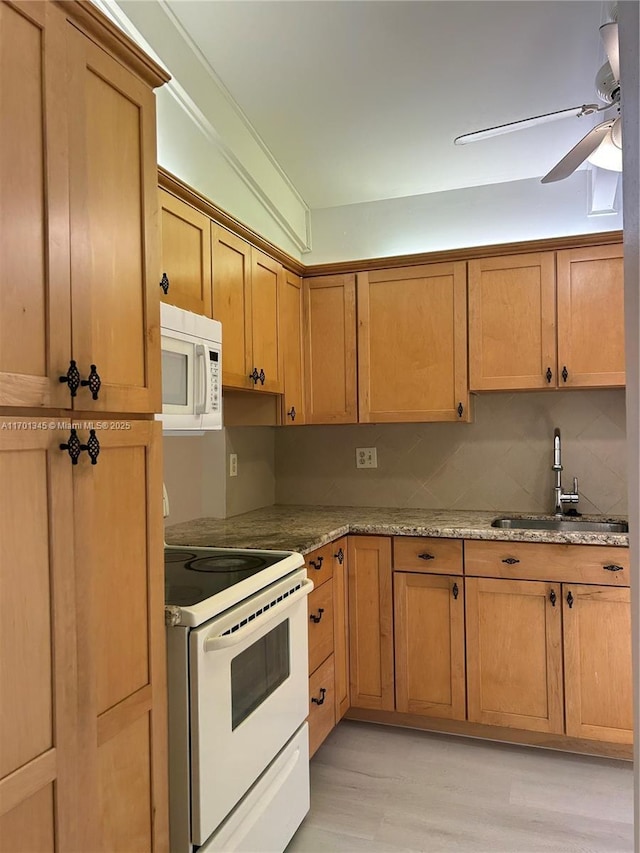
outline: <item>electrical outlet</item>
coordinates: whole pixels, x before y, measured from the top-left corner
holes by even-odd
[[[238,474],[238,459],[237,454],[229,454],[229,477],[236,477]]]
[[[356,448],[356,468],[377,468],[377,449],[373,446],[368,448]]]

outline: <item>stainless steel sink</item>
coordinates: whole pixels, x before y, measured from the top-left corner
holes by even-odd
[[[577,519],[538,519],[502,517],[494,519],[491,526],[495,528],[508,529],[526,529],[571,532],[628,533],[628,524],[624,522],[604,521],[596,521]]]

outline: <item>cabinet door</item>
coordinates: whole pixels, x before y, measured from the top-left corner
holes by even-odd
[[[633,707],[630,590],[603,586],[563,585],[563,610],[564,632],[566,722],[566,735],[605,741],[631,744],[633,740]]]
[[[466,271],[464,263],[428,265],[363,273],[358,276],[358,363],[359,421],[364,422],[451,421],[469,420],[467,369]]]
[[[283,273],[281,264],[252,247],[251,254],[251,315],[252,337],[252,369],[256,368],[260,377],[259,381],[255,383],[255,390],[277,393],[281,393],[283,389],[282,351],[279,345],[279,304]]]
[[[160,300],[198,314],[212,317],[211,246],[211,224],[207,216],[164,190],[159,190],[161,217],[162,249],[162,273],[167,279],[164,286],[168,288],[166,295],[160,290]]]
[[[82,781],[76,746],[77,713],[73,536],[72,471],[69,457],[61,452],[58,445],[66,440],[69,431],[40,429],[38,421],[1,418],[0,423],[0,480],[2,484],[0,520],[0,647],[2,651],[2,688],[0,692],[0,837],[4,851],[66,851],[84,849],[76,840],[77,785]]]
[[[625,380],[623,252],[621,244],[561,251],[557,255],[558,364],[559,374],[558,387],[624,386]]]
[[[67,127],[65,97],[66,23],[63,16],[52,4],[27,2],[15,4],[0,3],[0,134],[2,141],[0,160],[0,406],[71,407],[69,392],[57,379],[68,371],[71,354]]]
[[[82,713],[78,728],[83,779],[77,806],[83,851],[167,850],[166,682],[163,607],[164,600],[161,496],[161,424],[151,421],[134,421],[128,429],[103,429],[95,431],[101,447],[96,466],[83,454],[73,472],[73,492],[75,537],[77,622],[80,641],[78,653],[79,702]],[[82,429],[78,431],[81,440],[87,437]]]
[[[155,135],[155,100],[152,90],[94,43],[69,24],[68,41],[70,69],[68,89],[70,168],[71,275],[72,295],[72,351],[81,375],[86,381],[93,363],[102,381],[98,400],[93,401],[89,388],[79,388],[74,407],[83,410],[121,412],[158,412],[161,406],[159,318],[159,247],[157,170]]]
[[[348,586],[347,537],[332,543],[334,566],[333,579],[334,601],[334,653],[335,675],[336,721],[340,720],[348,710],[350,702],[349,687],[349,638],[348,615]]]
[[[249,244],[212,222],[213,306],[213,317],[222,323],[223,347],[223,385],[243,389],[254,388],[254,383],[250,378],[252,353],[251,348],[251,248]]]
[[[351,705],[355,707],[385,710],[394,710],[393,611],[392,594],[391,539],[387,537],[349,536],[348,553],[350,669]]]
[[[396,710],[403,712],[441,718],[464,720],[466,715],[465,684],[464,598],[464,583],[462,577],[394,572],[396,699]]]
[[[467,693],[468,697],[468,719],[474,722],[551,733],[563,733],[562,651],[560,585],[537,582],[476,578],[466,578]]]
[[[554,252],[471,260],[468,265],[469,287],[469,383],[471,391],[532,389],[556,386],[555,267]]]
[[[306,413],[307,423],[318,424],[343,423],[357,423],[356,352],[356,316],[355,277],[350,275],[304,278],[304,325]]]
[[[305,423],[305,412],[303,386],[302,314],[302,279],[294,274],[285,270],[280,313],[280,344],[283,354],[283,375],[284,389],[282,419],[283,425],[299,425]]]

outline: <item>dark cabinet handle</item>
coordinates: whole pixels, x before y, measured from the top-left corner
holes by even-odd
[[[100,452],[100,445],[94,429],[89,430],[89,438],[86,444],[82,444],[77,434],[76,428],[71,428],[68,441],[59,445],[60,450],[66,450],[71,459],[73,465],[77,465],[81,452],[86,451],[90,457],[92,466],[97,464],[97,459]]]
[[[317,704],[317,705],[321,705],[323,704],[325,700],[326,690],[325,688],[320,688],[320,698],[313,697],[311,698],[311,702]]]
[[[162,289],[164,294],[166,295],[169,289],[170,283],[166,272],[163,272],[159,285]]]
[[[563,366],[562,372],[561,375],[564,382],[566,382],[568,378],[568,371],[566,366]]]
[[[551,383],[553,376],[552,371],[550,367],[548,367],[546,373],[546,378],[548,383]]]
[[[256,367],[254,367],[253,372],[249,374],[249,378],[253,380],[255,386],[259,379],[259,375]]]
[[[457,409],[458,416],[461,418],[463,414],[464,410],[464,408],[462,402],[459,402]]]
[[[459,589],[457,583],[454,582],[452,589],[452,593],[455,600],[457,600],[459,593]]]
[[[342,548],[340,548],[336,554],[334,556],[338,561],[340,565],[342,565],[344,561],[344,552]]]
[[[266,378],[266,375],[262,367],[258,375],[258,378],[263,386]]]
[[[502,562],[509,565],[513,565],[519,563],[519,559],[511,557],[503,558]]]
[[[427,553],[420,553],[422,554],[418,554],[418,557],[426,561],[435,559],[434,555]]]
[[[77,390],[80,384],[80,374],[75,360],[70,360],[69,368],[66,375],[59,376],[59,382],[68,384],[70,395],[72,398],[76,396]]]
[[[287,412],[287,416],[291,418],[292,421],[295,421],[296,413],[295,408],[293,405]]]
[[[553,607],[557,606],[556,605],[557,598],[556,593],[554,589],[552,589],[549,596],[550,601]]]
[[[98,400],[98,395],[101,385],[101,379],[97,371],[95,364],[91,364],[89,378],[80,382],[81,386],[86,387],[88,386],[94,400]]]
[[[323,557],[319,556],[317,561],[313,560],[310,560],[309,563],[315,570],[320,570],[322,566],[323,562]]]
[[[607,571],[613,572],[622,571],[624,567],[614,564],[609,564],[607,565],[603,565],[603,569]]]
[[[566,600],[569,607],[570,608],[572,608],[574,602],[574,598],[571,592],[569,590]]]
[[[318,615],[310,614],[310,620],[317,624],[321,621],[324,610],[323,608],[318,608]]]

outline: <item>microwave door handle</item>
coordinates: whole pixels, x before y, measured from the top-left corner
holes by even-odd
[[[197,344],[195,348],[198,367],[197,372],[197,382],[198,394],[202,394],[195,407],[195,414],[200,415],[209,413],[211,404],[211,377],[207,362],[207,348],[201,344]]]
[[[246,625],[231,634],[209,636],[204,641],[204,652],[211,652],[220,650],[240,644],[249,636],[280,616],[284,609],[298,600],[308,595],[313,588],[313,582],[309,580],[304,580],[301,587],[273,607],[264,612],[265,619],[259,616]]]

